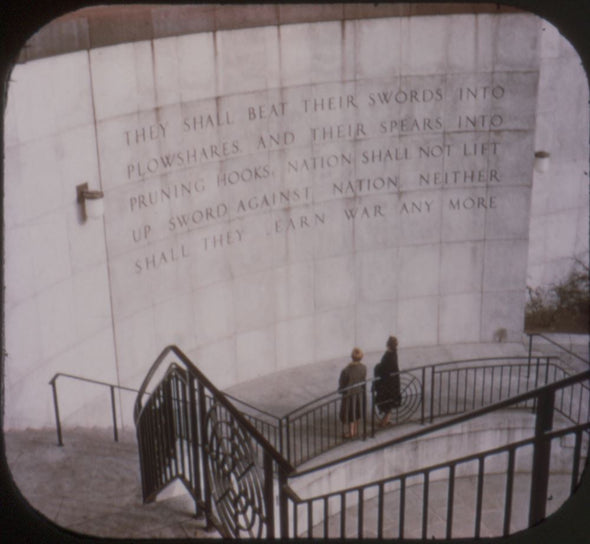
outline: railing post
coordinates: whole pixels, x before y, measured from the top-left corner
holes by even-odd
[[[199,426],[197,402],[195,389],[197,385],[194,377],[190,376],[188,384],[189,390],[189,411],[190,423],[189,421],[192,453],[193,460],[192,467],[193,472],[191,481],[195,494],[193,497],[195,504],[195,514],[197,518],[201,516],[206,516],[206,508],[203,503],[203,494],[202,481],[205,477],[204,473],[205,469],[200,448]]]
[[[56,381],[57,376],[52,379],[51,383],[53,394],[54,405],[54,409],[56,421],[56,426],[58,442],[58,446],[63,446],[61,424],[59,411],[57,390]]]
[[[424,425],[425,421],[425,382],[426,376],[425,371],[425,367],[422,367],[421,393],[421,424]]]
[[[551,442],[545,435],[546,431],[551,430],[553,422],[553,415],[555,392],[552,390],[542,392],[538,399],[536,412],[534,446],[533,457],[531,493],[529,515],[529,526],[535,525],[545,518],[546,512],[546,505],[548,489]]]
[[[278,420],[279,446],[279,451],[283,457],[285,457],[284,446],[283,432],[284,432],[283,426],[283,422],[284,418],[282,417]]]
[[[371,437],[372,439],[375,435],[375,415],[376,417],[375,397],[374,382],[372,382],[371,391]]]
[[[269,453],[265,449],[263,462],[264,468],[264,499],[267,519],[266,523],[267,527],[267,531],[266,538],[271,538],[272,540],[275,536],[274,519],[274,504],[273,481],[273,460]]]
[[[291,452],[290,441],[291,443],[290,436],[290,419],[288,414],[285,419],[286,425],[285,432],[286,430],[286,450],[287,448],[286,455],[284,453],[283,455],[291,464]]]
[[[532,358],[532,353],[533,335],[529,333],[528,335],[529,337],[528,359],[527,374],[527,378],[531,377],[530,376],[530,370]]]
[[[430,385],[431,389],[430,400],[430,423],[434,422],[433,421],[434,413],[434,383],[435,369],[433,364],[431,367],[431,374]]]
[[[285,489],[287,483],[287,479],[284,467],[278,467],[278,487],[279,509],[280,538],[284,539],[289,538],[288,529],[289,531],[288,508],[288,498]]]
[[[116,407],[114,390],[114,386],[110,385],[111,402],[112,412],[113,423],[114,439],[115,442],[118,442],[118,433],[116,413]]]
[[[367,436],[367,399],[366,384],[367,383],[363,384],[362,405],[361,410],[362,408],[363,420],[363,438],[362,436],[363,441],[366,440]]]
[[[206,514],[206,525],[205,530],[209,531],[213,529],[214,525],[211,518],[213,512],[212,508],[211,491],[209,476],[209,471],[207,467],[209,463],[207,448],[207,431],[206,426],[207,422],[206,418],[207,410],[204,385],[199,381],[197,382],[198,392],[198,411],[200,434],[200,450],[202,457],[202,463],[204,471],[203,477],[204,497],[204,502]]]

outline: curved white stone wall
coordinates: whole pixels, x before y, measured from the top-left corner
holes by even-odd
[[[575,258],[589,265],[589,156],[588,152],[589,110],[588,79],[577,53],[552,25],[542,22],[539,45],[540,63],[540,76],[535,137],[535,149],[550,152],[549,168],[543,173],[534,171],[527,284],[531,287],[548,286],[564,280],[575,265]]]
[[[49,379],[58,370],[136,388],[164,345],[177,343],[220,388],[278,370],[347,355],[353,345],[380,351],[385,337],[394,331],[405,346],[491,341],[497,329],[505,329],[509,340],[519,339],[522,331],[539,64],[540,20],[533,15],[483,15],[394,18],[285,25],[205,33],[123,44],[17,64],[12,75],[6,117],[6,427],[53,425]],[[108,389],[63,384],[61,411],[65,424],[110,425]],[[84,181],[105,192],[103,219],[82,221],[75,188]],[[128,424],[130,395],[122,394],[120,408]]]

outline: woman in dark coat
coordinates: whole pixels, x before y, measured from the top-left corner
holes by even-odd
[[[362,349],[354,348],[351,355],[352,360],[342,371],[339,378],[339,391],[342,395],[340,411],[340,419],[345,428],[344,434],[344,438],[352,438],[357,435],[358,425],[358,420],[365,415],[365,391],[366,369],[365,365],[361,362],[363,355]],[[349,432],[345,431],[348,424]]]
[[[391,335],[387,342],[387,349],[381,360],[381,362],[375,366],[374,371],[375,383],[374,381],[375,404],[379,412],[382,416],[379,422],[379,426],[386,426],[389,422],[391,411],[401,405],[401,397],[399,371],[397,352],[397,338]]]

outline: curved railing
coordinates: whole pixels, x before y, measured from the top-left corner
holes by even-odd
[[[402,423],[432,423],[437,418],[448,417],[480,408],[534,389],[567,376],[567,372],[557,364],[558,357],[522,356],[514,357],[468,359],[427,365],[399,373],[402,397],[401,405],[392,411],[390,422],[394,425]],[[237,399],[232,399],[245,410],[246,416],[293,465],[298,466],[344,443],[344,426],[339,416],[341,392],[333,391],[294,409],[282,417],[273,416]],[[378,423],[374,393],[375,378],[363,382],[366,395],[365,409],[359,423],[359,437],[364,440],[382,430]],[[575,394],[579,401],[561,399],[560,408],[565,416],[574,410],[581,410],[590,390],[586,385],[580,385]],[[517,407],[534,409],[533,400],[529,401]]]
[[[194,499],[197,514],[205,514],[209,526],[214,526],[225,537],[271,538],[275,535],[274,492],[274,473],[285,474],[294,470],[292,466],[230,400],[211,383],[176,346],[168,346],[155,361],[139,389],[134,409],[134,417],[137,433],[143,496],[145,503],[153,500],[159,492],[174,480],[181,481]],[[163,368],[163,376],[148,395],[147,388]],[[255,452],[261,452],[260,464]]]
[[[444,421],[419,428],[361,450],[302,468],[303,461],[337,445],[317,438],[304,454],[296,454],[291,443],[304,439],[301,429],[319,429],[321,438],[335,419],[340,395],[335,392],[299,407],[281,419],[220,392],[176,346],[168,346],[155,361],[137,393],[134,412],[139,448],[143,495],[148,502],[175,478],[183,482],[195,501],[196,514],[205,514],[209,526],[215,526],[223,536],[265,538],[302,536],[346,537],[387,536],[404,538],[404,513],[410,509],[405,494],[411,479],[418,477],[422,496],[419,512],[423,538],[435,533],[429,524],[431,482],[442,481],[447,488],[445,537],[453,537],[454,488],[464,466],[476,466],[473,476],[475,491],[473,536],[480,536],[484,479],[492,468],[492,473],[505,475],[504,513],[501,534],[510,534],[514,500],[514,475],[523,468],[520,455],[525,456],[525,472],[530,472],[531,483],[527,527],[545,518],[552,447],[564,449],[569,465],[563,469],[571,474],[571,490],[575,488],[588,453],[588,436],[590,429],[590,370],[571,376],[549,357],[486,359],[446,362],[400,373],[403,400],[392,421],[430,422],[445,415]],[[534,436],[490,450],[402,474],[311,497],[298,497],[291,484],[304,476],[321,477],[321,472],[438,432],[446,428],[507,408],[525,408],[535,415]],[[364,417],[363,436],[375,431],[373,402],[369,403]],[[83,380],[110,388],[117,439],[113,392],[116,388],[132,390],[104,382]],[[56,386],[58,377],[81,378],[59,373],[51,380],[59,425]],[[371,527],[364,525],[364,508],[375,508]],[[398,500],[393,510],[389,501],[393,485]],[[497,458],[505,458],[505,468],[498,473]],[[366,395],[372,395],[372,379],[365,383]],[[399,519],[394,531],[385,520]],[[555,414],[561,415],[558,429],[553,429]],[[324,414],[323,424],[317,419]],[[350,520],[356,521],[352,531]]]
[[[501,479],[504,493],[494,499],[500,502],[502,516],[495,521],[495,536],[504,536],[534,525],[546,517],[548,504],[553,498],[548,494],[550,470],[554,461],[559,460],[563,477],[569,474],[569,489],[572,494],[579,483],[583,468],[587,465],[590,424],[586,398],[580,421],[566,427],[555,428],[554,414],[560,412],[557,399],[574,398],[583,386],[587,392],[590,371],[585,371],[525,393],[500,401],[351,454],[305,469],[298,469],[289,475],[287,494],[289,505],[289,536],[315,538],[454,538],[480,538],[484,511],[484,481],[491,476]],[[378,452],[400,447],[404,444],[501,410],[511,409],[533,405],[535,418],[533,434],[528,438],[491,449],[400,474],[342,489],[332,489],[327,493],[302,498],[292,488],[297,479],[311,476],[315,480],[324,473]],[[458,535],[454,532],[454,518],[458,505],[456,489],[462,483],[462,493],[467,494],[475,500],[461,503],[461,518],[471,516],[472,524],[469,534]],[[440,486],[436,496],[437,506],[447,514],[432,527],[431,498],[434,485]],[[515,478],[522,475],[530,484],[522,502],[516,505]],[[418,534],[407,535],[407,519],[417,520]],[[512,522],[516,512],[522,516],[517,523]],[[411,486],[414,491],[411,499],[409,491]],[[369,509],[373,515],[364,516]],[[551,457],[556,450],[558,457]]]

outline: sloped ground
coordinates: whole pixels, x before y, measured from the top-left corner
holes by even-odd
[[[35,430],[5,432],[6,458],[16,485],[32,507],[60,526],[82,534],[105,537],[140,538],[205,538],[218,537],[217,533],[204,531],[204,520],[196,519],[192,499],[186,494],[149,504],[142,503],[138,454],[134,434],[130,432],[122,433],[115,443],[111,432],[97,429],[64,430],[64,447],[57,446],[55,430]]]
[[[6,455],[15,483],[31,506],[59,525],[80,534],[104,537],[131,538],[216,538],[218,533],[204,531],[204,521],[195,518],[193,500],[185,493],[147,505],[142,502],[137,448],[133,432],[120,432],[120,442],[114,443],[111,430],[89,429],[64,429],[64,447],[58,447],[54,428],[42,430],[9,431],[5,433]],[[332,389],[343,361],[335,361],[331,365],[319,366],[305,372],[295,369],[233,388],[232,393],[278,415],[287,407],[298,406],[309,397],[314,398]],[[472,352],[472,345],[448,353],[433,349],[406,350],[401,361],[409,367],[430,362],[466,357]],[[560,479],[553,489],[554,501],[548,508],[561,504],[568,493],[561,487],[568,479]],[[514,345],[496,345],[487,346],[484,356],[499,356],[513,351]],[[429,525],[439,539],[442,513],[433,511]],[[485,519],[481,534],[497,534],[490,521]],[[418,536],[414,521],[407,519],[408,536]],[[578,360],[570,360],[571,370],[580,371],[586,366]],[[580,354],[587,357],[587,336],[581,343]],[[397,529],[394,523],[386,532],[395,538]],[[362,445],[360,441],[345,446],[356,449]],[[576,339],[567,346],[578,352]],[[367,362],[377,362],[379,354],[373,354]],[[464,522],[472,528],[471,517]],[[463,534],[458,525],[456,535]],[[545,346],[550,353],[553,346]],[[521,353],[525,353],[524,347],[520,346]],[[390,499],[395,502],[395,492]],[[460,516],[455,523],[462,523]]]

